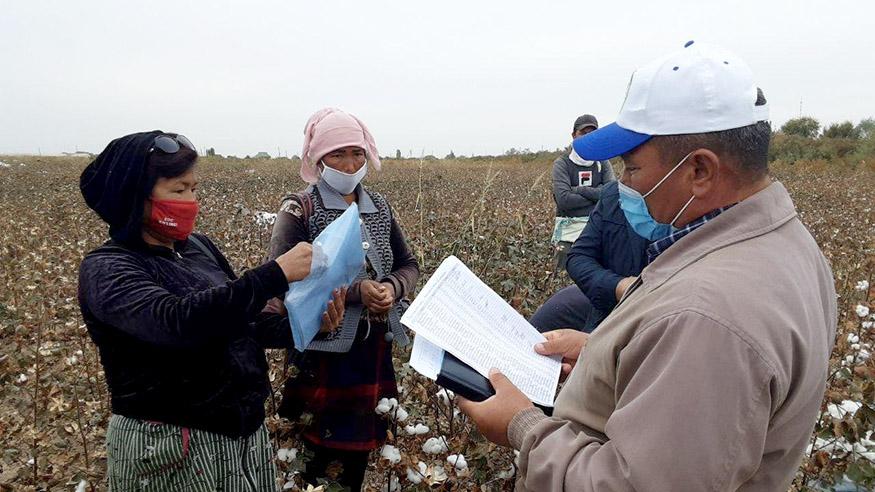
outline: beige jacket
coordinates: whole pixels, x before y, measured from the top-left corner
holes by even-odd
[[[836,298],[831,270],[813,238],[801,223],[787,190],[777,181],[678,241],[646,268],[632,289],[592,336],[557,399],[554,417],[548,418],[535,408],[521,412],[514,418],[508,432],[512,446],[520,450],[518,491],[786,491],[796,472],[821,405],[837,323]]]

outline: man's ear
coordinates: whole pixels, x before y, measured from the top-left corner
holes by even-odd
[[[698,199],[706,196],[716,187],[721,171],[723,171],[720,159],[715,153],[707,149],[701,148],[693,152],[689,159],[693,169],[692,180],[692,192]]]

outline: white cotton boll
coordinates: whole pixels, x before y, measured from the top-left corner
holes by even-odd
[[[847,341],[852,344],[858,343],[859,342],[859,338],[856,334],[850,333],[847,336]]]
[[[856,314],[860,317],[864,318],[869,315],[870,311],[869,307],[866,306],[861,304],[858,304],[855,309]]]
[[[864,291],[868,290],[870,283],[866,280],[861,280],[863,281],[858,281],[855,288],[859,291]]]
[[[854,350],[860,350],[861,346],[859,345],[861,344],[855,343],[851,345],[851,349]]]
[[[381,488],[381,492],[395,492],[400,490],[400,481],[397,476],[393,475],[389,484],[383,484]]]
[[[458,472],[462,472],[468,469],[468,466],[465,457],[461,454],[454,454],[447,457],[447,462]]]
[[[512,478],[515,474],[516,469],[512,462],[509,466],[509,468],[505,470],[498,473],[497,477],[500,479],[508,479]]]
[[[25,463],[29,466],[33,466],[35,462],[35,459],[33,458],[31,458]]]
[[[849,400],[845,400],[838,404],[831,403],[827,405],[827,412],[831,418],[839,420],[843,418],[847,415],[853,416],[862,406],[862,403]]]
[[[427,466],[424,462],[420,461],[417,466],[417,469],[413,469],[409,467],[406,469],[407,475],[407,480],[414,484],[420,484],[426,476],[427,472]]]
[[[379,400],[378,404],[375,410],[378,415],[383,415],[389,412],[392,407],[388,399],[384,398]]]
[[[16,381],[20,384],[23,383],[27,382],[28,379],[26,375],[22,373],[22,374],[19,375]]]
[[[420,484],[423,477],[419,475],[419,473],[408,467],[406,470],[406,476],[407,480],[413,484]]]
[[[425,434],[429,432],[429,427],[420,423],[415,425],[408,425],[404,428],[408,435],[420,435]]]
[[[291,490],[297,487],[294,481],[288,481],[283,485],[282,490]]]
[[[76,488],[75,492],[85,492],[88,485],[88,482],[85,480],[81,480],[78,484]]]
[[[446,470],[441,465],[437,465],[432,468],[431,473],[431,483],[442,483],[446,481],[448,477]]]
[[[409,415],[407,411],[403,408],[402,407],[398,407],[394,414],[394,419],[399,422],[403,422],[407,419]]]
[[[845,361],[849,364],[853,364],[854,362],[854,356],[852,355],[848,355],[847,357],[846,355]]]
[[[280,448],[277,452],[277,459],[284,462],[288,462],[296,460],[298,450],[295,448]]]
[[[452,391],[446,389],[442,389],[435,394],[438,398],[444,405],[449,406],[455,395]]]
[[[844,400],[841,404],[841,408],[847,413],[853,415],[862,407],[862,403],[849,400]]]
[[[398,463],[401,459],[401,455],[400,451],[394,446],[388,444],[383,446],[381,450],[381,457],[389,461],[394,464]]]
[[[870,329],[874,326],[875,326],[875,322],[871,321],[866,321],[862,323],[862,328],[867,329],[867,330]]]
[[[442,436],[440,437],[433,437],[426,440],[422,447],[423,452],[430,454],[440,454],[444,453],[448,450],[448,446],[445,438]]]
[[[255,222],[260,226],[268,226],[274,224],[277,218],[277,214],[263,211],[257,211],[254,215]]]

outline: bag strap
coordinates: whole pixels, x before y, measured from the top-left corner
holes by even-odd
[[[198,250],[206,255],[213,260],[217,266],[222,267],[216,256],[207,246],[202,240],[193,234],[188,236],[188,241]]]

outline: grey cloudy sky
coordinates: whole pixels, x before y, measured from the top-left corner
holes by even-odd
[[[152,2],[3,0],[0,16],[0,153],[54,153],[76,150],[100,151],[112,137],[155,128],[187,134],[200,148],[215,147],[218,153],[243,155],[263,151],[299,154],[306,117],[323,106],[337,106],[360,116],[372,129],[382,154],[447,154],[498,154],[510,148],[551,149],[569,144],[571,123],[579,113],[592,112],[605,125],[615,118],[633,69],[691,39],[724,45],[749,62],[770,102],[774,125],[798,114],[801,97],[804,113],[829,122],[875,116],[875,35],[875,2],[834,0],[829,2],[748,0],[715,2],[684,0],[605,2],[459,1],[317,1],[231,1]]]

